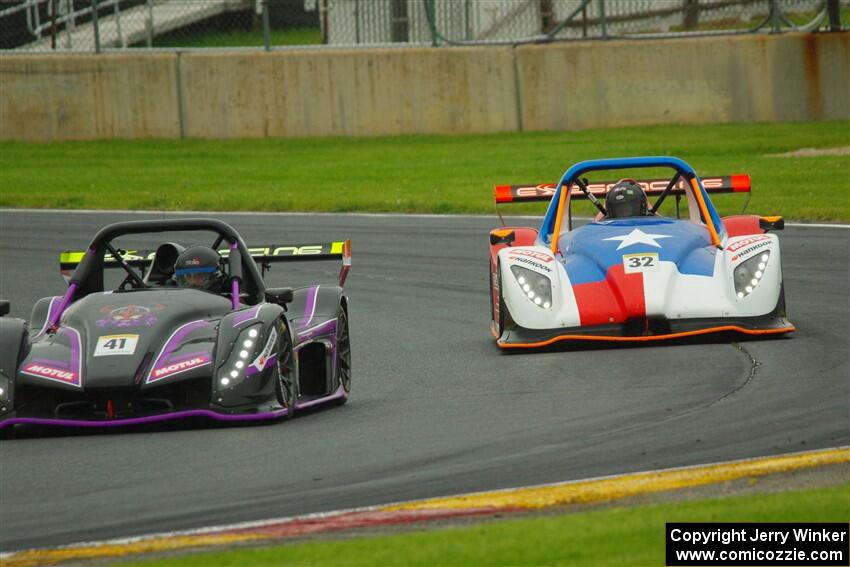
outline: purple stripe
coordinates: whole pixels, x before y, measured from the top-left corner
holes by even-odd
[[[207,350],[203,351],[196,351],[192,353],[187,354],[183,354],[174,357],[170,356],[162,360],[162,366],[169,366],[176,363],[189,359],[196,357],[202,356],[211,359],[212,355],[211,351]]]
[[[255,375],[263,371],[259,369],[252,363],[247,369],[245,373],[246,377]],[[277,362],[277,354],[269,356],[263,369],[264,370]]]
[[[73,299],[77,289],[77,283],[71,283],[62,299],[61,304],[55,312],[50,313],[48,319],[46,327],[49,328],[56,326],[62,314]]]
[[[300,404],[295,405],[295,410],[303,409],[331,402],[345,397],[346,393],[342,385],[341,384],[334,393],[327,397],[316,399]]]
[[[172,335],[155,361],[148,373],[146,383],[151,383],[157,379],[152,379],[154,371],[168,365],[172,363],[165,364],[165,361],[168,360],[169,356],[179,345],[186,336],[197,329],[206,327],[211,325],[208,321],[200,320],[185,324],[181,327]]]
[[[300,327],[303,328],[308,326],[312,320],[314,315],[317,295],[319,286],[317,285],[311,287],[308,291],[303,315],[302,319],[306,320],[301,323]]]
[[[82,363],[80,353],[81,352],[79,332],[75,329],[70,327],[60,327],[56,335],[68,335],[70,354],[70,362],[63,363],[67,369],[76,373],[76,381],[55,380],[62,383],[82,387]],[[42,378],[51,379],[45,376],[41,376]]]
[[[234,279],[232,282],[231,296],[232,304],[232,309],[235,310],[239,309],[240,288],[238,279]]]
[[[299,339],[303,341],[314,338],[319,335],[329,332],[335,332],[337,319],[333,319],[312,328],[298,332]]]
[[[56,313],[63,297],[61,296],[56,296],[51,299],[48,310],[48,315],[38,334],[35,336],[39,336],[42,334],[48,329],[48,325],[49,321],[55,317],[58,320]]]
[[[262,305],[258,305],[258,306],[248,309],[241,311],[233,316],[233,326],[237,326],[244,322],[257,318],[260,309]]]
[[[207,417],[219,421],[235,422],[240,421],[255,421],[270,420],[282,417],[288,413],[287,408],[273,411],[250,414],[224,414],[209,410],[188,410],[165,414],[144,417],[103,421],[72,420],[67,419],[33,418],[12,418],[5,421],[0,421],[0,428],[20,424],[71,427],[112,427],[136,425],[161,422],[192,417]]]

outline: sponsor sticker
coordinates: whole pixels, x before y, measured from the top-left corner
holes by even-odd
[[[551,255],[541,252],[533,250],[515,249],[510,251],[510,258],[513,259],[516,257],[523,256],[535,259],[536,260],[547,263],[553,261],[553,257]]]
[[[770,241],[760,241],[762,242],[757,242],[735,254],[731,257],[731,261],[737,261],[742,260],[751,256],[756,252],[770,244]]]
[[[625,273],[650,272],[658,272],[660,265],[658,253],[647,253],[639,253],[622,255]]]
[[[551,273],[551,269],[545,265],[525,257],[512,257],[511,260],[515,262],[525,264],[548,273]]]
[[[139,334],[121,334],[119,335],[108,335],[99,337],[95,349],[93,356],[132,355],[135,351],[139,338]]]
[[[194,368],[208,364],[211,362],[209,358],[205,356],[195,356],[195,357],[174,363],[154,369],[152,373],[152,381],[190,370]]]
[[[29,363],[22,371],[22,372],[34,375],[57,380],[73,384],[77,384],[77,373],[71,370],[61,369],[34,363]]]
[[[763,241],[769,241],[770,237],[766,235],[756,235],[733,243],[727,246],[727,250],[730,252],[734,252],[742,248],[755,243]]]
[[[251,364],[260,371],[264,370],[272,353],[277,340],[277,332],[273,327],[263,351],[259,355]]]

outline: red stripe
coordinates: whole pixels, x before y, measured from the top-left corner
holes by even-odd
[[[518,508],[508,507],[485,507],[481,508],[415,510],[409,511],[388,511],[376,510],[343,512],[320,517],[286,520],[261,526],[216,532],[216,535],[246,534],[270,537],[298,537],[307,535],[379,526],[413,524],[423,522],[444,520],[452,518],[482,516],[518,511]]]
[[[623,264],[617,264],[609,268],[605,280],[575,285],[573,289],[580,316],[580,325],[585,326],[612,323],[621,323],[631,318],[642,317],[646,315],[643,275],[639,273],[626,274]]]

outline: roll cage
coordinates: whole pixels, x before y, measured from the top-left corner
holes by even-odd
[[[266,289],[260,273],[243,240],[233,227],[217,219],[175,219],[167,220],[133,221],[114,223],[103,228],[95,235],[83,257],[70,276],[68,288],[58,309],[52,312],[47,327],[54,327],[69,304],[76,299],[90,294],[104,291],[104,267],[107,254],[126,271],[128,280],[137,288],[153,287],[132,267],[146,266],[147,260],[127,260],[121,250],[111,244],[116,238],[128,235],[167,232],[209,231],[217,236],[211,247],[216,249],[224,243],[230,251],[227,258],[229,272],[230,294],[234,310],[239,307],[240,298],[244,297],[250,305],[263,301]]]
[[[712,243],[719,248],[725,232],[724,226],[701,181],[692,167],[682,160],[674,157],[656,156],[652,157],[620,158],[583,161],[571,166],[562,176],[556,187],[540,229],[538,239],[542,245],[551,247],[553,253],[558,251],[558,239],[563,223],[563,215],[567,214],[566,231],[572,230],[572,221],[570,205],[572,188],[577,186],[593,202],[592,194],[587,192],[582,175],[593,171],[623,169],[652,168],[665,167],[672,168],[675,173],[650,210],[655,212],[678,183],[680,178],[684,180],[685,194],[688,200],[691,221],[705,227],[709,233]]]

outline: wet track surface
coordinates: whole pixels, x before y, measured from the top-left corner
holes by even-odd
[[[483,217],[421,217],[218,215],[238,229],[250,245],[352,238],[354,254],[349,284],[354,370],[352,398],[348,405],[302,415],[290,422],[243,427],[177,426],[118,432],[31,431],[0,443],[0,551],[323,511],[401,500],[800,451],[850,444],[850,245],[850,229],[789,226],[781,235],[788,313],[799,330],[786,338],[733,342],[719,339],[667,346],[589,347],[524,354],[501,354],[488,332],[487,233],[498,221]],[[0,298],[12,299],[12,315],[26,317],[37,298],[63,292],[57,253],[64,249],[84,249],[97,227],[129,216],[116,213],[62,214],[0,211]],[[338,268],[333,262],[274,267],[269,283],[294,286],[314,280],[334,282]],[[129,215],[131,219],[160,218],[161,214]]]

